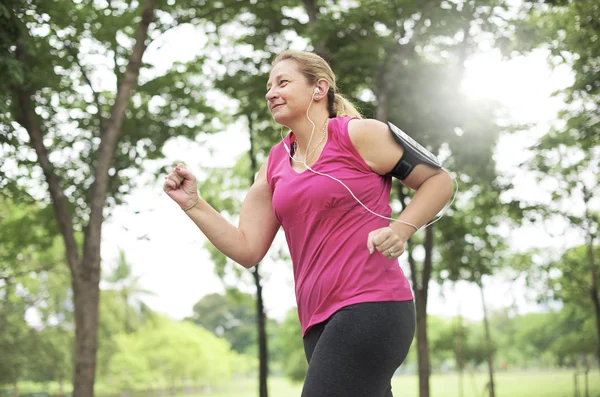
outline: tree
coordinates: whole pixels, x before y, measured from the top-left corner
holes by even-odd
[[[134,276],[131,264],[127,262],[125,251],[121,249],[119,252],[119,257],[117,265],[105,279],[109,285],[109,289],[115,292],[118,296],[121,302],[122,307],[126,308],[125,316],[123,320],[126,332],[132,332],[137,328],[138,324],[142,323],[152,316],[153,312],[141,299],[142,296],[155,295],[152,291],[145,290],[139,285],[140,275]]]
[[[304,380],[308,367],[303,345],[302,340],[299,336],[301,333],[301,328],[296,308],[288,311],[284,320],[277,328],[277,339],[278,343],[277,347],[284,358],[283,362],[284,366],[284,372],[287,377],[294,382],[300,382]]]
[[[40,324],[36,326],[38,344],[33,355],[29,357],[33,364],[33,369],[29,379],[40,381],[56,381],[59,385],[59,394],[64,395],[64,383],[69,381],[73,373],[74,315],[72,293],[68,268],[64,265],[65,259],[64,246],[60,238],[56,237],[52,246],[45,250],[36,252],[36,260],[42,263],[55,265],[49,270],[43,270],[35,273],[35,283],[29,283],[28,289],[32,299],[32,308],[40,318]]]
[[[114,0],[106,5],[87,0],[75,4],[68,0],[54,1],[43,0],[34,2],[11,2],[1,7],[0,14],[7,22],[0,30],[2,49],[0,64],[8,77],[1,82],[0,92],[8,94],[0,118],[2,143],[10,148],[29,146],[37,158],[36,163],[27,159],[31,152],[14,151],[17,164],[44,176],[50,194],[42,198],[52,203],[66,250],[67,263],[71,272],[75,313],[76,336],[74,362],[74,396],[92,397],[96,366],[97,336],[100,271],[100,250],[102,223],[109,214],[106,209],[121,203],[122,199],[135,185],[132,171],[142,169],[143,159],[161,159],[163,145],[172,136],[194,137],[201,131],[210,132],[219,127],[215,111],[207,105],[205,96],[190,95],[191,87],[204,87],[194,92],[205,92],[206,79],[190,80],[185,68],[201,70],[204,58],[196,59],[187,66],[176,65],[167,73],[154,78],[146,78],[138,85],[140,72],[149,72],[151,67],[142,61],[147,48],[165,32],[185,23],[199,24],[208,20],[213,24],[228,22],[246,3],[235,1],[236,7],[215,3],[202,3],[202,9],[186,1],[173,4],[157,0],[130,3]],[[7,176],[6,186],[14,187],[15,172]],[[108,68],[90,58],[98,55],[109,64]],[[82,234],[82,242],[76,239],[78,232]]]
[[[441,220],[439,228],[445,233],[451,233],[462,237],[458,239],[445,239],[439,248],[442,256],[441,262],[445,265],[437,271],[437,275],[440,280],[448,280],[454,282],[465,280],[475,283],[479,287],[483,311],[484,332],[487,348],[487,358],[489,378],[489,388],[490,396],[494,396],[495,392],[494,375],[493,344],[491,336],[490,321],[484,293],[484,277],[495,274],[502,268],[507,266],[507,248],[499,229],[500,225],[508,219],[510,205],[503,204],[500,195],[502,191],[496,187],[486,188],[479,188],[485,184],[485,179],[479,176],[479,180],[475,180],[470,183],[472,191],[479,192],[461,206],[460,210],[454,213],[452,219]]]
[[[585,282],[588,298],[593,304],[597,338],[600,342],[600,266],[596,258],[595,246],[600,228],[600,214],[593,208],[593,198],[600,193],[600,183],[596,176],[600,173],[600,169],[596,160],[600,154],[600,145],[591,147],[587,146],[588,141],[579,137],[580,132],[578,128],[572,129],[567,123],[567,131],[554,129],[542,138],[534,148],[536,155],[534,159],[529,162],[529,167],[536,172],[539,180],[550,178],[554,179],[559,186],[552,195],[553,200],[542,210],[544,214],[550,214],[566,220],[569,226],[580,231],[586,244],[586,268],[587,282]],[[597,345],[597,358],[600,363],[600,343]],[[577,201],[581,203],[580,208],[572,204]],[[568,201],[569,205],[565,206]]]
[[[256,342],[257,328],[255,327],[256,319],[256,314],[255,297],[249,294],[241,292],[238,289],[228,288],[225,295],[215,293],[204,296],[201,300],[196,303],[193,308],[193,315],[186,319],[193,322],[209,331],[218,337],[222,337],[228,340],[234,350],[241,354],[246,354],[251,346],[254,346]]]
[[[109,374],[122,390],[131,390],[153,382],[166,382],[176,393],[176,387],[189,380],[195,381],[195,385],[218,385],[230,380],[237,369],[238,357],[231,349],[227,341],[212,334],[208,331],[189,322],[174,322],[157,315],[157,319],[153,324],[132,333],[123,333],[116,336],[117,352],[111,360]]]
[[[488,353],[488,344],[485,338],[484,332],[481,328],[480,324],[466,322],[460,315],[455,318],[442,320],[436,317],[430,318],[435,326],[431,328],[435,330],[436,335],[432,335],[431,342],[432,351],[438,354],[445,354],[449,353],[454,357],[457,369],[462,370],[470,362],[473,366],[477,366],[486,361]],[[463,343],[459,352],[457,348],[457,339],[461,339]],[[497,350],[497,346],[493,346],[493,351]],[[459,390],[463,387],[459,382]]]
[[[600,215],[594,209],[592,201],[600,192],[600,184],[597,177],[599,171],[597,159],[600,155],[600,135],[598,131],[598,113],[600,109],[600,73],[597,67],[600,44],[597,39],[600,29],[596,21],[600,18],[600,7],[593,0],[570,2],[563,1],[527,2],[528,16],[520,25],[511,42],[507,43],[506,49],[527,52],[542,46],[549,50],[549,62],[554,65],[562,64],[570,66],[574,74],[573,84],[562,91],[567,106],[559,113],[560,122],[553,126],[532,149],[536,155],[528,164],[529,168],[537,172],[540,179],[554,179],[557,185],[552,194],[552,201],[544,208],[544,213],[562,217],[572,227],[580,231],[587,246],[587,264],[589,280],[586,284],[589,298],[593,304],[597,338],[600,342],[600,296],[598,281],[600,270],[594,250],[600,226]],[[597,357],[600,362],[600,343],[597,348]],[[575,206],[575,199],[581,205]]]
[[[565,325],[564,333],[566,337],[561,344],[559,350],[563,352],[562,356],[577,354],[587,354],[595,351],[599,363],[600,361],[599,352],[600,340],[596,320],[596,304],[589,291],[600,282],[600,275],[589,270],[589,244],[567,250],[559,260],[548,263],[546,269],[550,275],[554,269],[554,274],[558,271],[559,276],[549,276],[549,284],[553,299],[564,303],[564,309],[561,316]],[[591,330],[595,328],[595,337],[591,337],[592,332],[582,335],[583,329]],[[600,255],[600,248],[596,246],[593,254],[594,258]],[[565,326],[570,323],[570,327]]]
[[[20,191],[20,197],[23,201],[4,195],[4,190],[0,196],[0,282],[4,282],[25,276],[31,273],[40,272],[54,268],[55,264],[54,260],[32,260],[36,254],[50,249],[55,242],[58,232],[56,223],[52,216],[52,207],[36,204],[31,197]]]
[[[0,384],[12,384],[13,386],[15,395],[18,395],[18,382],[30,374],[33,363],[30,357],[34,356],[37,349],[38,342],[36,332],[27,323],[25,319],[25,312],[28,306],[25,299],[19,299],[15,292],[16,286],[12,281],[6,281],[2,287],[0,299],[0,349],[3,353],[0,362]]]
[[[69,74],[62,76],[60,71],[76,70],[81,82],[88,79],[86,69],[81,67],[79,42],[84,30],[84,24],[88,24],[98,17],[102,10],[79,7],[69,7],[68,3],[39,2],[26,11],[14,10],[18,33],[10,54],[19,65],[19,77],[10,83],[10,116],[27,132],[29,139],[47,183],[66,248],[68,261],[73,280],[76,326],[76,347],[74,371],[74,396],[93,396],[96,349],[97,312],[99,297],[100,251],[101,228],[110,179],[109,175],[128,104],[139,73],[142,57],[146,48],[146,37],[157,3],[153,0],[144,2],[141,21],[133,35],[135,42],[126,71],[122,74],[117,94],[110,109],[111,116],[105,120],[103,115],[101,99],[89,82],[89,88],[94,94],[94,102],[88,104],[83,95],[72,109],[95,105],[99,121],[100,133],[92,133],[100,142],[90,159],[91,192],[85,217],[88,221],[83,231],[85,236],[82,253],[75,237],[76,231],[72,214],[72,205],[65,190],[60,171],[52,162],[48,146],[49,139],[56,130],[59,115],[56,109],[52,109],[52,95],[62,91],[64,102],[76,89],[72,81],[67,83]],[[28,25],[38,25],[38,33],[42,28],[45,33],[34,34],[35,29],[26,29]],[[45,23],[43,15],[47,15],[51,23]],[[80,201],[86,194],[81,192]],[[72,24],[73,19],[79,23]]]
[[[71,337],[68,327],[72,318],[69,305],[69,282],[66,268],[62,263],[64,259],[64,250],[56,234],[56,230],[46,208],[40,208],[39,204],[21,203],[14,203],[6,197],[0,197],[0,211],[3,215],[0,219],[0,289],[0,350],[4,353],[0,362],[0,383],[12,383],[17,393],[19,381],[27,379],[40,380],[63,380],[70,367],[68,361],[70,357],[68,349]],[[40,321],[33,326],[27,323],[26,316],[27,311],[35,312]],[[59,326],[49,328],[48,323],[60,323]]]
[[[136,334],[137,331],[151,328],[158,319],[157,314],[146,308],[140,312],[140,302],[131,299],[124,301],[124,295],[118,290],[108,289],[102,288],[101,293],[99,307],[98,338],[97,374],[102,380],[110,376],[115,355],[118,354],[120,347],[119,345],[120,335],[131,334]],[[131,292],[139,289],[137,288],[126,289]],[[128,283],[126,285],[134,287],[136,286]]]
[[[41,381],[56,381],[59,386],[58,392],[60,397],[64,396],[64,384],[70,377],[72,373],[72,366],[73,336],[73,332],[62,324],[52,326],[46,326],[38,333],[39,343],[38,347],[28,359],[35,363],[30,380]]]
[[[520,320],[517,326],[518,331],[516,336],[519,349],[532,357],[543,357],[560,366],[573,365],[588,355],[597,353],[598,338],[596,329],[593,303],[589,295],[590,277],[587,260],[587,244],[560,251],[549,249],[537,249],[514,256],[512,266],[522,275],[529,289],[535,293],[538,303],[547,307],[547,312],[542,314],[531,314]],[[594,255],[598,255],[598,247],[596,246]]]

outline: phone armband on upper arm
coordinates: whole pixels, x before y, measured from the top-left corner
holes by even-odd
[[[419,164],[426,164],[436,168],[443,168],[436,156],[429,151],[405,133],[399,128],[390,122],[388,122],[389,129],[394,139],[399,145],[403,147],[404,151],[402,156],[389,174],[390,175],[399,179],[402,180],[408,177],[415,167]]]

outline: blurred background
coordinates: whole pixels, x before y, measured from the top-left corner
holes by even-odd
[[[302,0],[1,0],[0,13],[0,395],[4,396],[148,397],[161,396],[299,397],[306,367],[295,303],[291,264],[281,231],[264,261],[248,271],[216,251],[183,212],[162,191],[163,176],[176,164],[183,161],[198,177],[201,195],[235,225],[243,198],[270,149],[286,132],[272,121],[264,98],[271,61],[284,48],[314,51],[329,61],[337,76],[340,92],[353,100],[365,117],[391,121],[437,155],[458,182],[457,198],[441,220],[413,237],[400,261],[416,295],[418,327],[411,353],[392,381],[395,396],[443,397],[600,396],[600,247],[598,232],[600,208],[600,4],[591,0],[520,1],[516,0]],[[397,215],[413,194],[395,180],[390,200]]]

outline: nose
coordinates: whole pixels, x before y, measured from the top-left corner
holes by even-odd
[[[266,100],[270,102],[271,101],[277,97],[276,91],[275,93],[271,88],[266,94],[265,96]]]

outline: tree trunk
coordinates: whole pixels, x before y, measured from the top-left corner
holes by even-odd
[[[260,273],[260,263],[255,265],[252,273],[255,282],[256,292],[257,316],[258,337],[259,351],[259,397],[268,397],[268,386],[267,382],[268,376],[268,357],[265,314]],[[249,128],[249,139],[250,143],[249,154],[251,162],[251,169],[250,184],[254,184],[254,178],[258,171],[258,166],[254,149],[253,126],[253,120],[251,115],[247,117]]]
[[[390,81],[394,81],[400,70],[402,63],[403,54],[404,47],[397,46],[393,49],[397,52],[391,54],[388,52],[385,58],[379,66],[377,81],[377,85],[375,94],[377,99],[376,114],[376,119],[385,123],[388,121],[388,114],[389,104],[394,88]]]
[[[268,397],[268,388],[267,384],[268,372],[268,357],[266,331],[266,325],[262,292],[261,280],[259,272],[259,268],[260,264],[258,264],[254,267],[253,276],[255,281],[257,297],[257,319],[258,331],[259,353],[259,397]]]
[[[432,268],[433,234],[433,230],[432,225],[425,229],[425,239],[424,243],[425,255],[422,274],[421,281],[416,290],[417,324],[417,335],[419,366],[419,392],[420,397],[429,397],[430,393],[430,359],[427,332],[427,312],[428,290],[429,281],[431,276]]]
[[[407,242],[407,252],[411,273],[411,279],[415,295],[417,351],[419,382],[419,397],[429,397],[430,393],[430,364],[429,349],[427,331],[427,310],[428,286],[432,270],[433,230],[432,224],[425,229],[425,240],[424,244],[425,252],[425,257],[422,272],[420,278],[416,262],[412,254],[412,245],[410,241]],[[403,191],[402,186],[398,186],[399,199],[404,210],[406,205],[405,201],[406,197]]]
[[[489,383],[489,397],[495,397],[494,373],[493,368],[493,353],[492,344],[489,325],[489,321],[485,302],[484,291],[481,276],[479,276],[477,283],[480,289],[480,292],[483,309],[484,317],[484,324],[485,336],[487,348],[488,361]]]
[[[97,345],[98,311],[100,292],[99,286],[100,272],[100,264],[96,263],[83,273],[79,272],[73,279],[72,284],[74,295],[75,319],[75,349],[73,383],[74,396],[93,396],[95,379]]]
[[[594,249],[594,236],[589,233],[588,240],[588,261],[589,271],[591,279],[590,294],[593,304],[595,314],[597,338],[598,343],[596,353],[599,366],[600,364],[600,304],[598,282],[598,267],[595,262]]]
[[[415,290],[416,294],[416,298],[415,303],[416,307],[417,329],[417,345],[418,363],[419,385],[419,397],[429,397],[430,393],[430,362],[427,329],[427,314],[426,309],[427,303],[426,292],[422,289]]]
[[[315,0],[302,0],[304,6],[309,18],[309,22],[308,24],[311,28],[318,21],[319,10]],[[315,52],[324,59],[329,62],[331,61],[331,57],[324,45],[320,42],[315,43]]]
[[[315,0],[303,0],[303,2],[304,6],[309,18],[309,24],[316,22],[319,11],[317,7],[316,2]]]

